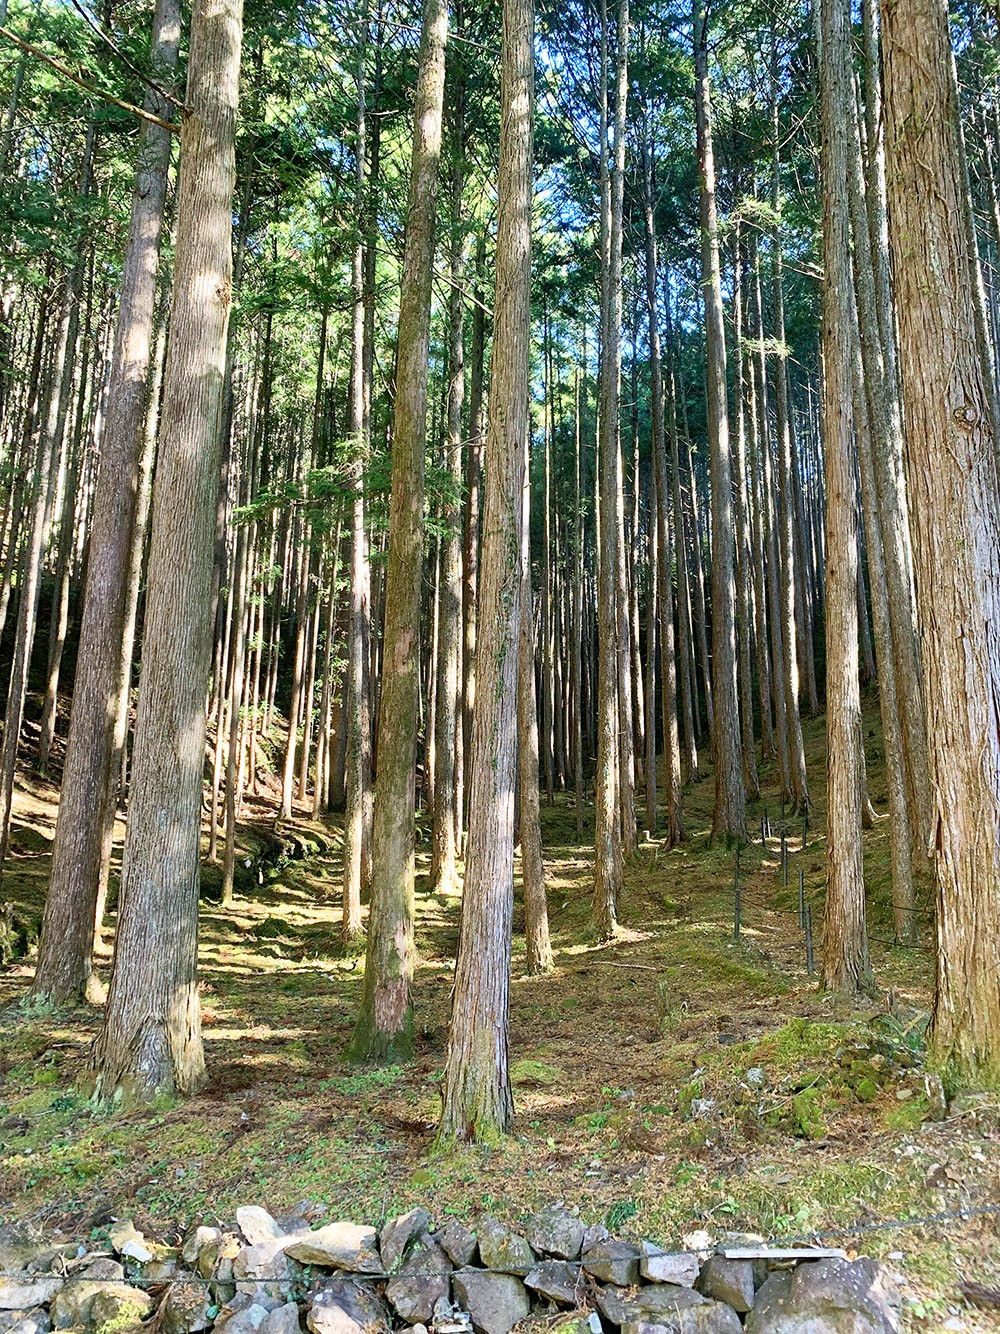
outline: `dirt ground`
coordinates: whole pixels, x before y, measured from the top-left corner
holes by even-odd
[[[814,810],[809,830],[788,816],[788,886],[779,864],[782,814],[767,772],[763,799],[751,806],[756,841],[740,851],[741,931],[734,941],[734,850],[708,846],[712,777],[685,792],[688,842],[671,852],[647,835],[627,873],[619,937],[598,945],[589,934],[592,808],[579,842],[571,795],[542,810],[556,971],[542,979],[525,977],[523,941],[515,936],[511,1028],[517,1133],[503,1149],[436,1156],[433,1147],[459,909],[427,892],[426,826],[418,860],[417,1056],[407,1067],[359,1068],[343,1059],[361,989],[363,958],[343,954],[339,941],[340,829],[296,821],[292,829],[304,851],[244,890],[225,914],[212,899],[213,872],[207,872],[200,952],[209,1085],[194,1099],[109,1114],[89,1106],[77,1083],[98,1019],[97,1012],[41,1013],[24,1003],[32,960],[11,965],[0,979],[0,1219],[25,1218],[85,1239],[127,1214],[148,1233],[168,1240],[195,1220],[226,1218],[240,1202],[264,1202],[277,1213],[309,1198],[333,1215],[371,1221],[420,1201],[439,1218],[488,1210],[512,1221],[544,1201],[563,1200],[621,1232],[672,1244],[695,1230],[754,1232],[771,1239],[812,1236],[887,1260],[903,1277],[909,1329],[1000,1330],[1000,1309],[963,1295],[963,1283],[1000,1290],[1000,1111],[994,1098],[961,1098],[945,1112],[922,1067],[922,1039],[933,977],[932,904],[922,900],[923,946],[907,950],[893,947],[885,822],[865,834],[873,958],[881,996],[860,1009],[822,994],[809,971],[798,906],[799,870],[812,913],[817,959],[821,946],[825,759],[822,719],[806,722]],[[0,886],[0,899],[37,916],[44,889],[57,792],[25,774],[18,791],[14,849]],[[877,721],[865,719],[871,796],[884,811]],[[275,811],[262,801],[247,808],[246,852]],[[762,846],[759,819],[767,813],[772,835]]]

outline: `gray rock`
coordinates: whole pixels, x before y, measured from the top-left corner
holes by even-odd
[[[351,1279],[334,1279],[313,1295],[307,1315],[307,1327],[315,1334],[390,1334],[389,1311],[375,1293]]]
[[[123,1266],[109,1257],[99,1257],[94,1260],[74,1277],[82,1279],[121,1282],[125,1281],[125,1273]]]
[[[289,1277],[290,1271],[286,1251],[290,1238],[278,1237],[259,1242],[253,1245],[242,1248],[232,1261],[231,1268],[231,1276],[236,1279],[283,1281]]]
[[[113,1323],[122,1329],[138,1322],[152,1310],[152,1299],[144,1291],[121,1282],[81,1279],[74,1279],[65,1283],[52,1299],[49,1310],[53,1329],[80,1328],[96,1328],[106,1323]]]
[[[706,1298],[689,1287],[661,1284],[642,1287],[635,1296],[635,1303],[646,1319],[659,1319],[664,1315],[692,1309],[705,1304]]]
[[[526,1238],[512,1231],[493,1216],[483,1215],[479,1221],[478,1234],[480,1256],[484,1268],[504,1273],[525,1276],[535,1264],[535,1256]]]
[[[413,1246],[398,1273],[387,1285],[386,1296],[401,1318],[411,1323],[431,1321],[438,1304],[449,1297],[452,1264],[444,1250],[425,1236]]]
[[[746,1323],[747,1334],[897,1334],[901,1327],[899,1316],[900,1294],[879,1264],[869,1258],[852,1262],[842,1259],[827,1259],[816,1262],[800,1264],[791,1274],[775,1273],[760,1288]]]
[[[567,1260],[576,1260],[580,1254],[586,1228],[582,1221],[559,1206],[549,1204],[530,1219],[525,1229],[527,1240],[535,1251]]]
[[[704,1304],[706,1299],[692,1289],[666,1285],[645,1286],[632,1294],[613,1287],[606,1288],[597,1295],[597,1305],[608,1321],[623,1328],[630,1324],[648,1322],[663,1322],[666,1318],[675,1316],[678,1312]]]
[[[454,1219],[450,1219],[434,1236],[434,1240],[440,1245],[456,1267],[467,1266],[471,1264],[477,1250],[477,1240],[475,1234]]]
[[[0,1278],[0,1310],[9,1310],[22,1311],[32,1307],[48,1304],[63,1286],[63,1280],[56,1276],[26,1275],[22,1278]]]
[[[731,1260],[721,1256],[711,1256],[702,1267],[697,1285],[699,1291],[711,1298],[727,1303],[740,1313],[747,1313],[754,1304],[755,1287],[753,1262],[749,1260]]]
[[[373,1229],[345,1221],[337,1221],[312,1232],[302,1233],[283,1248],[287,1255],[303,1263],[332,1267],[352,1272],[378,1274],[383,1272],[382,1258],[379,1253],[376,1234]]]
[[[154,1255],[153,1259],[143,1266],[143,1279],[150,1284],[166,1283],[184,1278],[184,1273],[176,1256],[168,1257],[158,1257]]]
[[[681,1286],[692,1286],[699,1274],[699,1261],[697,1256],[689,1251],[669,1252],[645,1240],[642,1244],[642,1258],[640,1262],[640,1273],[651,1282],[669,1283]]]
[[[0,1226],[0,1270],[9,1272],[27,1269],[31,1263],[51,1253],[53,1249],[51,1241],[21,1225]]]
[[[622,1334],[743,1334],[743,1328],[738,1316],[732,1308],[722,1303],[711,1301],[706,1302],[666,1315],[654,1323],[643,1321],[628,1323],[622,1327]]]
[[[47,1334],[51,1329],[51,1321],[47,1312],[39,1307],[27,1310],[0,1312],[0,1334]]]
[[[402,1260],[407,1249],[416,1239],[430,1229],[432,1220],[428,1210],[418,1207],[401,1216],[390,1220],[385,1223],[378,1235],[378,1245],[385,1272],[393,1272]]]
[[[530,1303],[526,1289],[520,1279],[508,1273],[493,1273],[465,1267],[455,1272],[452,1280],[456,1299],[468,1313],[475,1329],[482,1334],[506,1334],[530,1313]]]
[[[214,1326],[214,1334],[257,1334],[269,1313],[269,1308],[262,1303],[254,1302],[249,1295],[240,1293],[223,1307]]]
[[[160,1305],[157,1318],[158,1328],[164,1334],[194,1334],[209,1327],[213,1321],[211,1296],[206,1285],[200,1282],[182,1280],[171,1283]]]
[[[246,1205],[236,1209],[236,1222],[249,1245],[254,1246],[259,1243],[279,1238],[284,1235],[281,1228],[267,1210],[257,1205]]]
[[[301,1334],[299,1319],[299,1310],[296,1302],[287,1302],[269,1312],[262,1323],[259,1334]]]
[[[629,1287],[637,1282],[640,1253],[637,1247],[612,1239],[597,1242],[583,1253],[583,1268],[597,1280],[623,1287]]]
[[[601,1223],[596,1223],[585,1228],[580,1251],[585,1252],[610,1239],[610,1234],[606,1226]]]
[[[542,1297],[558,1305],[576,1306],[578,1302],[581,1282],[581,1264],[563,1260],[547,1260],[535,1265],[524,1280],[526,1287],[536,1292]]]

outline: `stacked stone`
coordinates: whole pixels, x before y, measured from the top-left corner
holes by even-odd
[[[552,1334],[844,1334],[896,1334],[900,1296],[883,1270],[871,1260],[850,1261],[841,1253],[769,1254],[766,1247],[723,1247],[712,1253],[666,1250],[650,1242],[621,1240],[555,1204],[541,1209],[518,1232],[491,1215],[481,1215],[474,1233],[453,1218],[437,1229],[427,1209],[418,1207],[376,1229],[346,1221],[320,1223],[313,1206],[306,1205],[278,1220],[260,1206],[241,1207],[231,1227],[196,1225],[175,1250],[148,1240],[127,1221],[111,1230],[109,1250],[101,1253],[0,1231],[0,1334],[45,1334],[66,1329],[85,1334],[121,1334],[150,1320],[158,1334],[302,1334],[303,1324],[313,1334],[504,1334],[534,1321]]]

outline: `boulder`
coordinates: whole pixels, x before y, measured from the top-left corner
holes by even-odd
[[[476,1235],[455,1219],[451,1219],[434,1235],[434,1239],[445,1252],[456,1267],[470,1266],[476,1254],[477,1244]]]
[[[407,1257],[397,1275],[389,1281],[386,1290],[387,1298],[402,1319],[411,1323],[420,1323],[431,1321],[438,1303],[449,1297],[452,1263],[444,1250],[428,1237],[424,1237],[411,1247]]]
[[[428,1211],[419,1206],[405,1214],[386,1222],[378,1234],[378,1246],[385,1272],[392,1273],[402,1260],[408,1247],[419,1237],[430,1230],[432,1220]]]
[[[666,1317],[703,1304],[706,1299],[692,1289],[666,1285],[651,1285],[629,1293],[611,1286],[599,1292],[596,1299],[599,1309],[610,1323],[624,1328],[628,1324],[648,1322],[664,1322]]]
[[[481,1261],[484,1268],[504,1273],[525,1276],[535,1263],[535,1256],[526,1238],[512,1231],[493,1216],[482,1215],[477,1231]]]
[[[307,1315],[307,1327],[315,1334],[388,1334],[391,1329],[388,1310],[375,1293],[351,1279],[333,1279],[313,1295]]]
[[[706,1301],[701,1304],[680,1310],[653,1323],[640,1321],[622,1326],[622,1334],[743,1334],[743,1327],[737,1314],[730,1306],[714,1301]]]
[[[81,1279],[67,1281],[56,1294],[50,1304],[50,1316],[54,1329],[96,1329],[105,1324],[114,1324],[122,1330],[140,1322],[152,1309],[152,1300],[146,1292],[122,1282]]]
[[[249,1295],[239,1293],[223,1307],[214,1325],[214,1334],[257,1334],[269,1314],[269,1306],[253,1301]]]
[[[33,1267],[38,1262],[66,1248],[53,1247],[51,1242],[19,1223],[0,1227],[0,1271],[7,1272],[26,1270]]]
[[[299,1321],[299,1310],[296,1302],[286,1302],[268,1313],[260,1327],[260,1334],[301,1334],[301,1329]]]
[[[585,1229],[582,1241],[581,1249],[583,1253],[610,1239],[610,1234],[606,1226],[600,1223],[590,1225]]]
[[[92,1280],[123,1282],[125,1278],[124,1266],[108,1257],[97,1257],[77,1274],[76,1278]]]
[[[251,1247],[263,1242],[277,1239],[285,1235],[275,1220],[266,1209],[255,1205],[237,1207],[236,1214],[236,1222],[247,1242]]]
[[[48,1304],[64,1285],[64,1281],[60,1277],[48,1275],[25,1275],[17,1278],[0,1277],[0,1311],[23,1311],[33,1307]]]
[[[583,1267],[587,1272],[600,1281],[627,1288],[637,1283],[640,1252],[637,1247],[612,1239],[608,1239],[597,1243],[583,1252]]]
[[[699,1275],[699,1258],[691,1251],[669,1252],[646,1240],[642,1244],[642,1257],[640,1261],[640,1271],[643,1277],[652,1282],[670,1283],[680,1286],[692,1286]]]
[[[566,1260],[574,1260],[579,1257],[586,1229],[581,1220],[559,1206],[549,1205],[532,1216],[525,1229],[527,1240],[535,1251]]]
[[[708,1297],[726,1303],[739,1313],[747,1313],[754,1304],[755,1289],[753,1261],[747,1260],[735,1260],[716,1255],[709,1258],[702,1267],[697,1284],[698,1290]]]
[[[374,1229],[344,1221],[338,1221],[324,1226],[315,1231],[304,1233],[290,1241],[284,1248],[287,1255],[303,1263],[331,1267],[358,1273],[380,1274],[384,1271]]]
[[[473,1327],[482,1334],[506,1334],[530,1313],[530,1303],[526,1288],[520,1279],[509,1273],[495,1273],[465,1267],[455,1272],[452,1279],[455,1298],[469,1314]]]
[[[47,1312],[39,1307],[28,1310],[6,1311],[0,1312],[0,1334],[47,1334],[51,1329],[51,1321]]]
[[[162,1334],[194,1334],[209,1327],[212,1323],[214,1314],[211,1298],[206,1283],[180,1280],[170,1284],[158,1310],[157,1325]]]
[[[285,1281],[291,1273],[285,1251],[291,1238],[279,1237],[261,1241],[242,1248],[231,1262],[230,1273],[231,1277],[237,1280],[272,1281]]]
[[[558,1305],[564,1305],[574,1307],[578,1305],[581,1286],[581,1264],[563,1260],[548,1260],[537,1263],[525,1278],[525,1286],[543,1298]]]
[[[835,1258],[800,1264],[792,1273],[775,1273],[761,1286],[746,1323],[747,1334],[897,1334],[901,1327],[899,1316],[900,1294],[879,1263],[869,1259],[851,1261]]]

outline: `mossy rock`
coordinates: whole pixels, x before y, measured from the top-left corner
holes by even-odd
[[[791,1105],[794,1131],[799,1137],[811,1140],[823,1139],[828,1131],[820,1102],[820,1096],[817,1089],[804,1089],[794,1097]]]
[[[564,1072],[557,1067],[532,1059],[521,1059],[511,1064],[510,1071],[511,1083],[516,1086],[531,1086],[552,1087],[565,1078]]]

